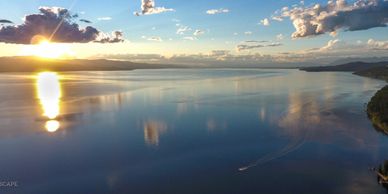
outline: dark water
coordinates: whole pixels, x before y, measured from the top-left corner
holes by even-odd
[[[368,168],[381,166],[388,157],[388,137],[374,130],[364,112],[365,105],[374,93],[385,84],[381,81],[355,76],[348,73],[307,73],[294,70],[138,70],[130,72],[48,73],[36,75],[22,74],[0,74],[0,181],[17,181],[18,187],[0,187],[0,193],[80,193],[84,194],[113,193],[153,194],[190,193],[196,194],[265,193],[325,194],[334,193],[386,193],[384,187],[378,184],[377,175]]]

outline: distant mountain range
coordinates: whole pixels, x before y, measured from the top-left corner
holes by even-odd
[[[137,63],[126,61],[98,59],[93,60],[83,59],[68,59],[64,60],[56,59],[45,59],[37,57],[0,57],[0,72],[31,72],[54,71],[60,72],[67,71],[121,71],[139,69],[150,69],[173,68],[217,68],[215,67],[199,65],[189,65],[159,64]],[[388,80],[388,59],[387,61],[377,62],[352,62],[339,65],[307,67],[300,68],[300,70],[311,72],[334,71],[352,72],[355,74],[380,79]],[[227,66],[216,66],[219,67],[227,68]]]
[[[388,65],[388,61],[383,61],[385,62],[366,63],[368,62],[352,62],[344,64],[331,66],[327,66],[309,67],[305,67],[299,69],[301,70],[311,72],[331,71],[353,72],[361,71],[373,68],[381,67],[385,67]]]
[[[329,71],[344,72],[352,72],[357,75],[374,78],[379,79],[387,80],[388,82],[388,61],[385,61],[381,62],[370,63],[362,62],[353,62],[340,65],[330,66],[308,67],[300,68],[300,70],[311,72],[325,72]]]
[[[338,59],[328,64],[324,65],[317,65],[320,66],[329,66],[340,65],[355,62],[359,62],[372,63],[376,63],[386,61],[388,61],[388,57],[358,57],[360,58],[352,57],[348,57],[346,58]]]
[[[176,65],[151,64],[143,63],[135,63],[127,61],[119,61],[99,59],[98,60],[76,59],[61,60],[59,59],[45,59],[37,57],[0,57],[0,72],[30,72],[53,71],[118,71],[140,69],[149,69],[168,68],[172,68],[179,67]]]

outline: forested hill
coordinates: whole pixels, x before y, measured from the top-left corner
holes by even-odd
[[[308,67],[300,68],[300,70],[311,72],[318,72],[333,71],[352,72],[356,72],[363,71],[374,68],[386,67],[388,65],[388,61],[384,61],[382,62],[371,63],[361,62],[353,62],[339,65],[333,66],[326,66],[312,67]]]
[[[166,68],[170,68],[179,67],[176,65],[151,64],[143,63],[137,63],[126,61],[119,61],[99,59],[94,60],[82,59],[68,59],[64,60],[58,59],[47,59],[36,57],[0,57],[0,72],[29,72],[52,71],[113,71],[117,71],[139,69],[151,69]]]

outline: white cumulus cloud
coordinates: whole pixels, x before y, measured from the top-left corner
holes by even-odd
[[[224,13],[228,13],[229,11],[229,9],[219,8],[221,9],[215,9],[207,10],[206,13],[210,15],[212,15]]]
[[[278,34],[276,37],[277,40],[280,41],[278,40],[283,40],[284,39],[284,35],[282,34]]]
[[[293,38],[300,38],[318,35],[328,33],[334,36],[341,30],[350,31],[366,30],[371,28],[380,27],[386,27],[388,22],[388,0],[357,0],[352,3],[349,3],[345,0],[331,0],[325,5],[317,4],[308,7],[300,6],[296,6],[290,9],[286,7],[281,10],[281,14],[275,17],[284,18],[288,18],[292,21],[296,31],[292,35]]]
[[[108,21],[113,19],[110,17],[100,17],[98,18],[97,19],[97,20],[102,21]]]
[[[202,30],[197,30],[199,29],[195,30],[196,31],[192,34],[195,36],[199,36],[204,34],[206,33]]]
[[[185,26],[180,25],[176,32],[176,34],[181,35],[183,35],[187,32],[193,30],[190,28],[191,27]]]
[[[260,21],[260,23],[261,25],[268,26],[270,25],[269,19],[267,18],[266,18]]]
[[[145,15],[159,14],[159,13],[175,11],[174,9],[162,7],[155,7],[155,1],[153,0],[142,0],[141,3],[141,12],[136,12],[134,13],[136,16]]]

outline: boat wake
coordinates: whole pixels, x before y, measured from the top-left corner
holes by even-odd
[[[308,138],[309,134],[308,129],[305,134],[301,137],[293,140],[282,149],[278,151],[273,152],[268,154],[249,164],[238,169],[240,172],[249,170],[251,168],[261,165],[265,164],[271,161],[282,157],[287,155],[288,154],[297,150],[305,143]]]

